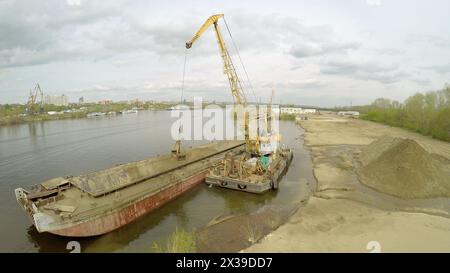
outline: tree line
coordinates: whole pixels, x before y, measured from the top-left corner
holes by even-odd
[[[446,86],[444,89],[437,91],[432,91],[425,93],[418,93],[409,97],[402,103],[397,101],[384,98],[378,98],[372,104],[361,109],[363,114],[361,117],[364,119],[387,124],[392,126],[403,127],[415,131],[424,135],[428,135],[440,140],[450,141],[450,86]]]

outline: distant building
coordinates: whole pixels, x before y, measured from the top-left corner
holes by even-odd
[[[131,100],[127,103],[130,105],[133,105],[139,107],[143,105],[144,103],[138,99],[137,98],[133,100]]]
[[[359,117],[360,113],[356,111],[339,111],[337,114],[337,115],[342,116],[358,117]]]
[[[282,107],[280,108],[281,114],[300,114],[302,110],[302,108],[290,107]]]
[[[108,105],[108,104],[112,104],[114,102],[111,100],[101,100],[103,101],[98,101],[97,104]]]
[[[69,100],[68,96],[67,96],[63,94],[61,97],[62,101],[62,106],[68,106],[69,104]]]
[[[302,109],[302,114],[313,114],[317,113],[317,110],[315,109]]]
[[[68,96],[64,95],[59,96],[45,95],[44,100],[44,104],[50,105],[63,106],[68,106]]]
[[[80,104],[83,104],[84,102],[84,97],[80,97],[78,100],[79,105]]]
[[[305,109],[298,107],[282,107],[281,110],[281,114],[314,114],[318,111],[315,109]]]

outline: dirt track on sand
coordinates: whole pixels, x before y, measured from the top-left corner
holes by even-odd
[[[450,252],[450,199],[446,197],[434,198],[424,198],[434,196],[446,196],[446,194],[435,194],[446,191],[439,187],[430,190],[425,186],[424,194],[419,194],[406,190],[407,194],[395,188],[381,187],[383,179],[374,182],[374,177],[370,177],[370,172],[363,176],[364,184],[360,183],[357,173],[363,163],[378,160],[380,164],[396,155],[419,153],[419,158],[434,158],[444,163],[450,161],[450,143],[439,141],[405,130],[361,120],[342,118],[331,115],[318,115],[299,122],[305,130],[305,144],[311,151],[314,171],[318,184],[317,190],[306,206],[300,208],[286,223],[254,245],[246,249],[246,252],[369,252],[366,244],[375,240],[383,252]],[[364,151],[371,142],[386,136],[407,139],[402,145],[394,147],[391,156],[382,157],[383,152],[367,155]],[[400,189],[408,186],[401,183]],[[422,174],[426,169],[418,170]]]

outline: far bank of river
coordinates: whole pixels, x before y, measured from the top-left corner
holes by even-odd
[[[23,115],[5,116],[0,116],[0,126],[16,125],[26,123],[38,122],[47,121],[58,120],[73,119],[77,119],[88,118],[91,113],[98,113],[95,111],[87,111],[83,112],[69,112],[50,114]],[[166,109],[143,109],[139,111],[162,111]],[[119,114],[119,112],[110,112],[109,116]],[[105,112],[100,112],[105,114],[106,117],[109,114]]]
[[[72,119],[82,118],[86,118],[87,114],[88,113],[82,112],[79,112],[75,113],[67,113],[55,115],[43,114],[34,115],[20,116],[12,116],[0,117],[0,126],[4,126],[13,125],[32,122],[36,122],[53,120]]]

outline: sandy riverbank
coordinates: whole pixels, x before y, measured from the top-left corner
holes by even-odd
[[[405,130],[361,120],[341,118],[334,116],[316,116],[300,122],[305,131],[305,143],[311,150],[314,171],[318,184],[316,193],[311,197],[306,206],[300,208],[286,223],[254,245],[245,250],[246,252],[369,252],[366,245],[371,241],[378,241],[382,252],[450,252],[450,198],[410,199],[406,200],[374,190],[360,183],[355,171],[357,167],[355,161],[362,149],[375,140],[383,136],[400,137],[414,140],[430,154],[434,154],[450,159],[450,143],[439,141]]]

